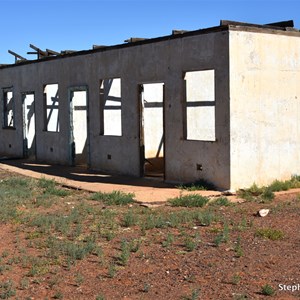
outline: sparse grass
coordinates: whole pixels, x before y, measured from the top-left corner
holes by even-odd
[[[197,300],[201,298],[199,298],[200,296],[200,288],[195,288],[197,289],[193,289],[191,292],[191,295],[187,296],[183,296],[182,299],[185,300]]]
[[[0,256],[0,273],[7,279],[13,271],[21,270],[21,278],[17,285],[19,296],[29,292],[35,285],[45,285],[52,297],[57,299],[68,298],[67,294],[63,295],[64,290],[59,291],[61,284],[57,284],[63,271],[68,271],[71,284],[75,288],[88,284],[89,279],[84,277],[89,273],[82,269],[86,262],[94,265],[98,273],[97,277],[113,284],[118,270],[123,277],[132,263],[155,263],[156,254],[151,250],[155,249],[164,253],[164,259],[168,259],[168,254],[179,254],[190,263],[192,258],[206,252],[213,240],[215,247],[230,241],[228,255],[237,258],[244,256],[248,243],[244,236],[250,234],[272,240],[281,240],[284,236],[283,231],[270,228],[251,228],[256,219],[249,210],[249,206],[237,205],[222,210],[218,207],[231,205],[226,197],[220,197],[208,203],[208,198],[197,195],[181,196],[174,207],[142,208],[135,204],[128,206],[122,206],[133,201],[125,202],[122,193],[104,194],[96,193],[91,196],[98,195],[96,201],[103,201],[104,206],[90,200],[90,194],[72,191],[69,199],[58,199],[63,195],[52,191],[61,188],[52,180],[38,180],[18,179],[14,176],[13,180],[0,180],[0,205],[4,212],[0,210],[0,221],[13,225],[15,236],[14,242],[16,246],[15,252],[10,251],[9,246],[2,248]],[[250,193],[256,202],[268,201],[268,193],[286,188],[289,184],[276,181],[266,188],[252,187]],[[16,292],[13,282],[5,282],[0,285],[0,299],[12,298]],[[148,281],[143,276],[139,291],[152,295]],[[199,299],[199,289],[191,289],[183,299]],[[239,273],[232,274],[229,283],[238,285],[241,279]],[[290,204],[281,207],[280,212],[286,209],[292,210],[294,204],[299,206],[299,202],[292,200]],[[248,299],[241,289],[241,295],[233,295],[234,299]],[[190,280],[189,273],[183,279],[195,284],[199,277]],[[300,185],[298,177],[289,186]],[[96,296],[97,290],[91,297],[98,299],[105,299],[100,295]],[[223,248],[212,250],[216,253],[223,253]],[[209,267],[216,266],[214,262],[209,261]],[[272,211],[276,204],[270,204]],[[248,279],[243,273],[243,281]],[[16,185],[19,191],[13,191]],[[122,200],[116,200],[121,195]],[[252,229],[247,232],[242,232],[247,229]],[[198,234],[201,233],[201,241]]]
[[[46,198],[50,196],[54,196],[63,197],[68,196],[70,193],[70,191],[66,189],[62,189],[57,187],[59,185],[55,182],[56,181],[52,179],[41,178],[38,182],[38,186],[43,189],[43,197]]]
[[[206,197],[196,194],[190,194],[192,195],[187,195],[181,196],[174,198],[168,200],[168,202],[172,205],[170,206],[183,207],[202,207],[206,205],[208,203],[209,199],[210,198]]]
[[[174,242],[174,235],[170,233],[168,233],[166,238],[162,243],[162,247],[164,247],[169,248]]]
[[[110,278],[114,278],[117,272],[116,265],[114,263],[110,263],[108,269],[108,277]]]
[[[284,238],[284,234],[281,230],[270,228],[260,228],[255,231],[255,236],[260,237],[267,239],[269,239],[273,241],[280,240]]]
[[[226,206],[224,207],[235,205],[229,201],[227,197],[219,197],[215,199],[214,199],[211,201],[209,203],[210,206]]]
[[[191,236],[186,236],[184,242],[184,246],[186,251],[191,252],[196,249],[199,244],[200,239],[198,235],[197,234],[194,238]]]
[[[123,217],[123,219],[122,226],[124,227],[128,227],[135,226],[138,222],[138,216],[134,213],[132,209],[129,209],[125,214]]]
[[[192,191],[203,190],[215,190],[215,186],[209,182],[204,180],[199,180],[197,181],[192,183],[188,183],[177,186],[177,188],[181,189],[182,190]]]
[[[6,280],[8,281],[0,282],[0,299],[7,299],[16,295],[16,289],[13,281],[10,280]]]
[[[221,243],[227,243],[229,240],[229,227],[227,223],[225,223],[223,227],[223,228],[222,232],[217,235],[214,240],[214,242],[215,246],[219,247]]]
[[[238,274],[234,274],[232,278],[232,284],[234,285],[238,285],[241,279],[240,275]]]
[[[273,296],[275,294],[275,290],[274,289],[271,285],[267,284],[263,286],[262,286],[261,290],[261,294],[267,296]]]
[[[127,265],[128,261],[130,257],[130,244],[124,238],[121,242],[121,252],[118,258],[118,263],[123,266]]]
[[[132,203],[134,203],[134,194],[130,193],[126,193],[119,191],[114,191],[110,193],[95,192],[97,193],[92,194],[90,198],[91,200],[100,201],[107,205],[126,205]]]
[[[239,236],[237,240],[236,244],[234,248],[235,253],[238,258],[242,257],[244,254],[241,244],[241,237]]]
[[[55,299],[63,299],[63,293],[60,291],[56,291],[53,297]]]
[[[274,180],[270,185],[266,186],[259,187],[254,183],[250,188],[246,189],[239,190],[238,193],[239,196],[249,201],[256,201],[261,202],[263,203],[272,201],[274,198],[274,192],[282,191],[286,191],[293,188],[299,188],[300,186],[300,176],[297,175],[293,175],[290,180],[281,181],[279,180]]]

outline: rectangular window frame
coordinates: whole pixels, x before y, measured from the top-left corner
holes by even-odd
[[[100,110],[100,135],[103,136],[119,137],[123,136],[123,115],[122,94],[122,79],[119,75],[114,77],[105,77],[100,79],[99,84],[99,88]],[[119,89],[120,107],[119,105],[120,111],[120,117],[117,121],[119,127],[117,128],[116,132],[111,131],[107,132],[106,131],[105,129],[107,128],[106,124],[105,109],[106,101],[112,101],[108,99],[105,99],[109,97],[109,94],[105,95],[103,83],[104,84],[105,81],[110,81],[108,80],[112,80],[112,85],[114,80],[118,80],[120,81],[118,89]],[[112,105],[108,105],[112,110],[116,110],[119,106],[110,104]],[[116,97],[112,96],[112,98],[118,98]]]
[[[3,123],[2,125],[3,129],[16,129],[15,124],[15,104],[13,87],[7,87],[2,89],[2,93],[3,113]],[[12,93],[11,102],[11,103],[8,103],[8,93]],[[9,113],[10,111],[12,112],[11,121],[9,121]],[[11,105],[11,108],[10,109],[8,108],[9,104]],[[12,121],[12,124],[8,124],[11,123]]]
[[[55,83],[47,83],[43,85],[43,115],[44,125],[43,131],[47,132],[58,133],[60,132],[60,121],[59,123],[60,117],[60,110],[59,91],[59,85],[56,81]],[[47,94],[45,91],[46,87],[49,86],[54,86],[52,85],[57,85],[57,89],[56,94],[58,99],[57,110],[57,122],[56,129],[54,130],[50,129],[49,126],[48,115],[48,111]]]
[[[183,134],[184,140],[190,141],[211,142],[217,142],[216,135],[216,70],[212,68],[207,69],[185,70],[182,75],[183,81],[183,94],[184,98],[183,103]],[[189,101],[188,96],[187,74],[191,73],[195,73],[198,72],[198,73],[205,72],[213,72],[213,91],[209,91],[214,95],[212,99],[209,98],[204,100],[200,99],[196,101]],[[211,122],[212,128],[208,128],[210,132],[209,137],[201,136],[202,132],[201,133],[201,128],[197,128],[197,134],[189,134],[189,132],[192,129],[188,127],[190,122],[194,121],[194,124],[198,123],[195,120],[189,122],[189,107],[194,106],[198,108],[207,108],[212,107],[214,108],[213,115],[212,124]],[[199,115],[204,114],[204,112],[198,112]],[[193,113],[197,114],[197,112]]]

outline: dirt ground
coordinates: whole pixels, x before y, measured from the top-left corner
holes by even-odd
[[[225,299],[300,299],[300,288],[296,291],[280,291],[280,285],[300,285],[300,198],[298,193],[290,193],[286,195],[279,195],[270,203],[245,202],[229,206],[213,206],[211,212],[218,217],[209,224],[201,223],[196,221],[183,223],[179,226],[168,226],[168,221],[163,225],[145,229],[138,223],[132,223],[127,226],[118,226],[111,238],[104,238],[96,229],[93,233],[95,238],[94,242],[101,247],[101,255],[91,252],[84,257],[68,264],[62,256],[49,256],[49,245],[44,243],[51,234],[58,240],[71,239],[70,235],[61,233],[52,229],[45,233],[41,233],[36,226],[29,226],[30,219],[39,215],[50,215],[54,212],[68,212],[79,203],[85,203],[86,219],[82,221],[84,235],[90,234],[93,222],[98,215],[92,213],[91,210],[99,210],[99,216],[106,211],[115,211],[117,224],[130,209],[141,217],[161,214],[203,211],[195,208],[175,208],[167,205],[155,208],[143,208],[136,204],[131,204],[124,207],[111,207],[89,200],[90,193],[72,190],[71,195],[57,199],[51,207],[35,206],[35,198],[18,207],[23,219],[16,218],[0,223],[0,299],[7,299],[165,299]],[[120,260],[123,240],[139,241],[138,248],[131,252],[127,260]],[[273,239],[258,235],[259,229],[278,230],[282,235]],[[257,216],[257,211],[263,208],[270,208],[270,213],[264,218]],[[262,289],[266,284],[273,288],[274,294],[269,296],[265,295]],[[17,175],[0,170],[0,180]]]

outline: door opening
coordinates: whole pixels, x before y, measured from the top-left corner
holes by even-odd
[[[150,83],[148,84],[142,84],[139,86],[140,110],[140,133],[141,165],[141,176],[157,177],[164,178],[165,174],[164,147],[164,83]]]
[[[35,120],[35,100],[34,93],[32,92],[28,92],[26,93],[22,93],[23,115],[23,155],[25,158],[34,159],[36,158],[36,143]]]
[[[87,87],[77,87],[69,89],[70,103],[70,127],[71,135],[70,133],[71,159],[71,165],[82,165],[89,166],[88,132],[88,121],[87,98]]]

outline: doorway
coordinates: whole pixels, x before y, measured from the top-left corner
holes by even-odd
[[[141,152],[140,159],[140,170],[141,176],[164,178],[165,174],[164,141],[164,83],[148,83],[139,85],[140,121],[140,148]]]
[[[88,166],[89,162],[88,123],[88,118],[87,95],[87,87],[75,87],[69,89],[70,109],[70,132],[71,160],[71,164],[76,166],[81,165]]]
[[[34,159],[36,158],[36,144],[35,111],[35,97],[34,92],[25,92],[27,93],[22,93],[23,115],[23,155],[25,158]]]

